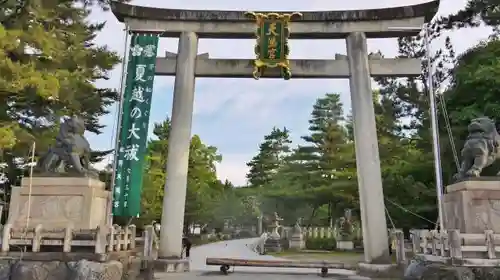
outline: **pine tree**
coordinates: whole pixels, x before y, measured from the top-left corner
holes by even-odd
[[[282,129],[274,127],[269,135],[264,136],[264,142],[259,145],[259,153],[246,165],[250,168],[246,176],[250,186],[258,187],[259,186],[264,186],[270,184],[281,166],[283,166],[284,160],[288,155],[290,151],[290,146],[291,142],[290,138],[289,131],[286,127]]]
[[[0,99],[4,101],[0,106],[0,122],[2,126],[1,134],[3,139],[1,148],[24,152],[33,140],[37,140],[41,151],[45,150],[53,125],[57,125],[61,116],[79,114],[85,119],[88,130],[98,133],[102,127],[99,123],[99,118],[108,113],[107,107],[117,100],[116,90],[97,88],[94,83],[100,79],[108,79],[108,74],[119,61],[117,54],[108,50],[107,47],[97,46],[92,41],[105,24],[91,24],[86,21],[91,9],[75,5],[76,1],[60,1],[9,1],[0,7],[0,73]]]
[[[348,132],[345,126],[345,118],[339,94],[328,94],[324,97],[318,99],[314,105],[309,122],[309,128],[310,134],[301,138],[306,142],[305,146],[299,148],[298,153],[303,155],[301,159],[308,167],[307,169],[314,173],[319,185],[325,185],[325,183],[333,179],[338,179],[344,177],[344,172],[353,164],[353,158],[351,154],[352,146],[348,141]]]
[[[297,148],[289,159],[289,164],[286,171],[291,184],[302,191],[295,193],[303,198],[311,207],[312,211],[309,221],[312,221],[318,209],[324,205],[328,205],[327,209],[329,222],[333,223],[334,216],[346,207],[352,207],[353,202],[356,198],[355,163],[354,151],[352,141],[349,141],[348,134],[345,124],[345,118],[339,94],[326,94],[324,98],[319,98],[314,105],[309,122],[309,134],[301,138],[307,143]]]
[[[102,126],[99,122],[100,117],[108,113],[107,107],[117,100],[116,90],[96,88],[95,81],[108,78],[109,71],[120,61],[118,55],[104,47],[96,46],[93,41],[97,33],[103,28],[105,24],[91,24],[87,20],[92,5],[98,3],[104,8],[106,0],[99,0],[94,2],[71,0],[52,1],[0,0],[0,101],[0,160],[9,166],[9,184],[15,184],[18,176],[23,173],[22,166],[19,162],[28,158],[33,142],[36,142],[36,154],[44,153],[53,141],[61,117],[76,114],[84,118],[88,130],[99,134]],[[97,161],[111,151],[95,152],[92,158]]]

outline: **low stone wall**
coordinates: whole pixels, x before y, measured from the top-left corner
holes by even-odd
[[[417,258],[412,260],[410,264],[405,271],[404,280],[461,280],[465,279],[486,280],[500,279],[500,268],[496,267],[468,267],[448,265],[440,263],[429,262]]]
[[[91,261],[84,259],[76,261],[53,260],[41,261],[25,260],[21,258],[0,259],[0,280],[133,280],[138,279],[141,266],[141,262],[140,258],[129,254],[123,254],[121,258],[114,260],[110,260],[103,262]]]

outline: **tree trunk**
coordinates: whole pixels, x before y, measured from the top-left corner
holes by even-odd
[[[308,228],[312,226],[312,221],[315,216],[317,211],[319,207],[320,206],[314,206],[313,210],[312,211],[311,215],[308,222]]]
[[[333,209],[334,207],[332,202],[329,202],[328,208],[329,214],[328,212],[329,218],[329,227],[332,228],[333,228],[333,222],[334,224],[333,217],[333,211],[334,213]]]

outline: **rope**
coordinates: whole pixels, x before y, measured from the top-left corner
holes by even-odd
[[[395,225],[391,217],[387,208],[388,207],[385,207],[385,211],[388,217],[394,231],[396,229]]]
[[[460,168],[460,164],[456,147],[450,123],[450,119],[447,111],[446,104],[445,100],[442,94],[438,94],[440,101],[440,105],[442,110],[446,128],[449,139],[450,144],[452,151],[454,160],[457,170],[461,169]]]
[[[115,149],[114,153],[116,154],[118,147],[114,144],[117,144],[117,138],[119,138],[118,134],[119,124],[119,116],[121,108],[123,96],[123,91],[125,87],[125,82],[127,58],[127,54],[128,48],[127,50],[128,36],[128,30],[129,29],[125,28],[124,49],[122,65],[121,70],[122,74],[120,78],[120,88],[119,86],[120,101],[117,103],[115,112],[113,118],[112,130],[113,132],[110,141],[110,147]],[[114,160],[110,157],[108,157],[107,165],[111,164]],[[114,184],[114,182],[111,183]]]
[[[107,208],[108,223],[112,225],[113,217],[113,205],[114,195],[115,179],[115,175],[116,162],[118,158],[118,145],[121,119],[124,91],[126,79],[127,55],[128,50],[127,45],[129,39],[129,35],[128,26],[127,24],[125,30],[124,47],[123,57],[122,64],[122,71],[120,79],[120,85],[119,92],[120,96],[119,101],[116,106],[115,114],[113,120],[112,131],[114,132],[110,140],[110,146],[113,148],[114,145],[113,157],[108,157],[107,167],[113,163],[112,169],[110,190],[111,194],[111,197],[108,202]]]
[[[405,212],[409,213],[417,217],[430,223],[434,225],[436,225],[436,223],[408,209],[392,201],[387,198],[385,198],[388,202],[401,209]]]
[[[27,204],[28,202],[27,208],[26,225],[22,234],[21,238],[23,241],[26,237],[29,228],[29,224],[31,212],[32,187],[33,172],[35,164],[35,158],[36,142],[33,142],[31,153],[30,175],[29,180],[29,184],[28,199]],[[26,252],[27,248],[25,245],[21,250],[21,255],[19,259],[20,260],[22,259],[25,252]]]

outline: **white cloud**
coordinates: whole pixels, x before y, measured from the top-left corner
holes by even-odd
[[[288,100],[309,95],[317,96],[326,92],[340,92],[347,111],[350,107],[349,89],[347,80],[263,80],[255,81],[248,79],[198,79],[196,86],[195,113],[195,122],[200,118],[215,118],[223,115],[227,124],[234,119],[240,120],[244,117],[251,120],[253,126],[268,126],[273,122],[279,123],[283,103]],[[216,0],[209,1],[191,0],[136,0],[131,4],[157,7],[187,9],[257,10],[322,10],[367,9],[416,4],[425,0],[339,1],[316,0],[310,1],[286,0],[268,1],[264,0],[244,1]],[[291,40],[291,58],[333,58],[336,53],[347,53],[344,40]],[[209,52],[211,58],[253,58],[254,40],[215,40],[201,39],[199,46],[199,53]],[[96,11],[91,16],[92,21],[106,21],[107,25],[97,38],[97,43],[123,54],[124,48],[124,38],[123,25],[116,20],[111,12]],[[223,162],[219,165],[218,173],[221,178],[227,178],[237,185],[245,182],[246,163],[253,155],[231,150],[229,154],[223,153]],[[488,36],[488,30],[484,29],[464,30],[451,34],[458,53]],[[387,56],[394,56],[398,50],[394,39],[378,39],[368,41],[370,51],[381,50]],[[464,6],[467,0],[442,0],[439,14],[444,15],[457,10]],[[158,56],[164,56],[165,51],[176,52],[178,39],[161,39],[158,51]],[[103,135],[89,137],[93,145],[114,146],[109,131]],[[120,66],[119,66],[113,71],[111,80],[98,82],[100,86],[119,88]],[[173,88],[173,78],[155,77],[155,89]],[[303,119],[300,125],[295,123],[286,124],[294,134],[302,135],[307,119]],[[230,127],[212,132],[219,134],[221,138],[230,137]],[[103,119],[103,123],[112,125],[114,116],[108,116]],[[228,149],[219,145],[223,140],[215,140],[211,144],[219,147],[221,151]],[[312,104],[304,104],[303,110],[310,111]],[[435,42],[431,48],[438,48],[442,42]],[[155,91],[155,96],[168,93]],[[251,145],[256,152],[257,142]],[[172,106],[170,102],[164,106]]]
[[[246,185],[246,180],[244,175],[248,172],[248,168],[246,164],[253,156],[253,154],[230,154],[228,155],[223,155],[223,159],[221,163],[217,164],[217,169],[218,177],[222,180],[228,180],[236,186],[242,186]]]

